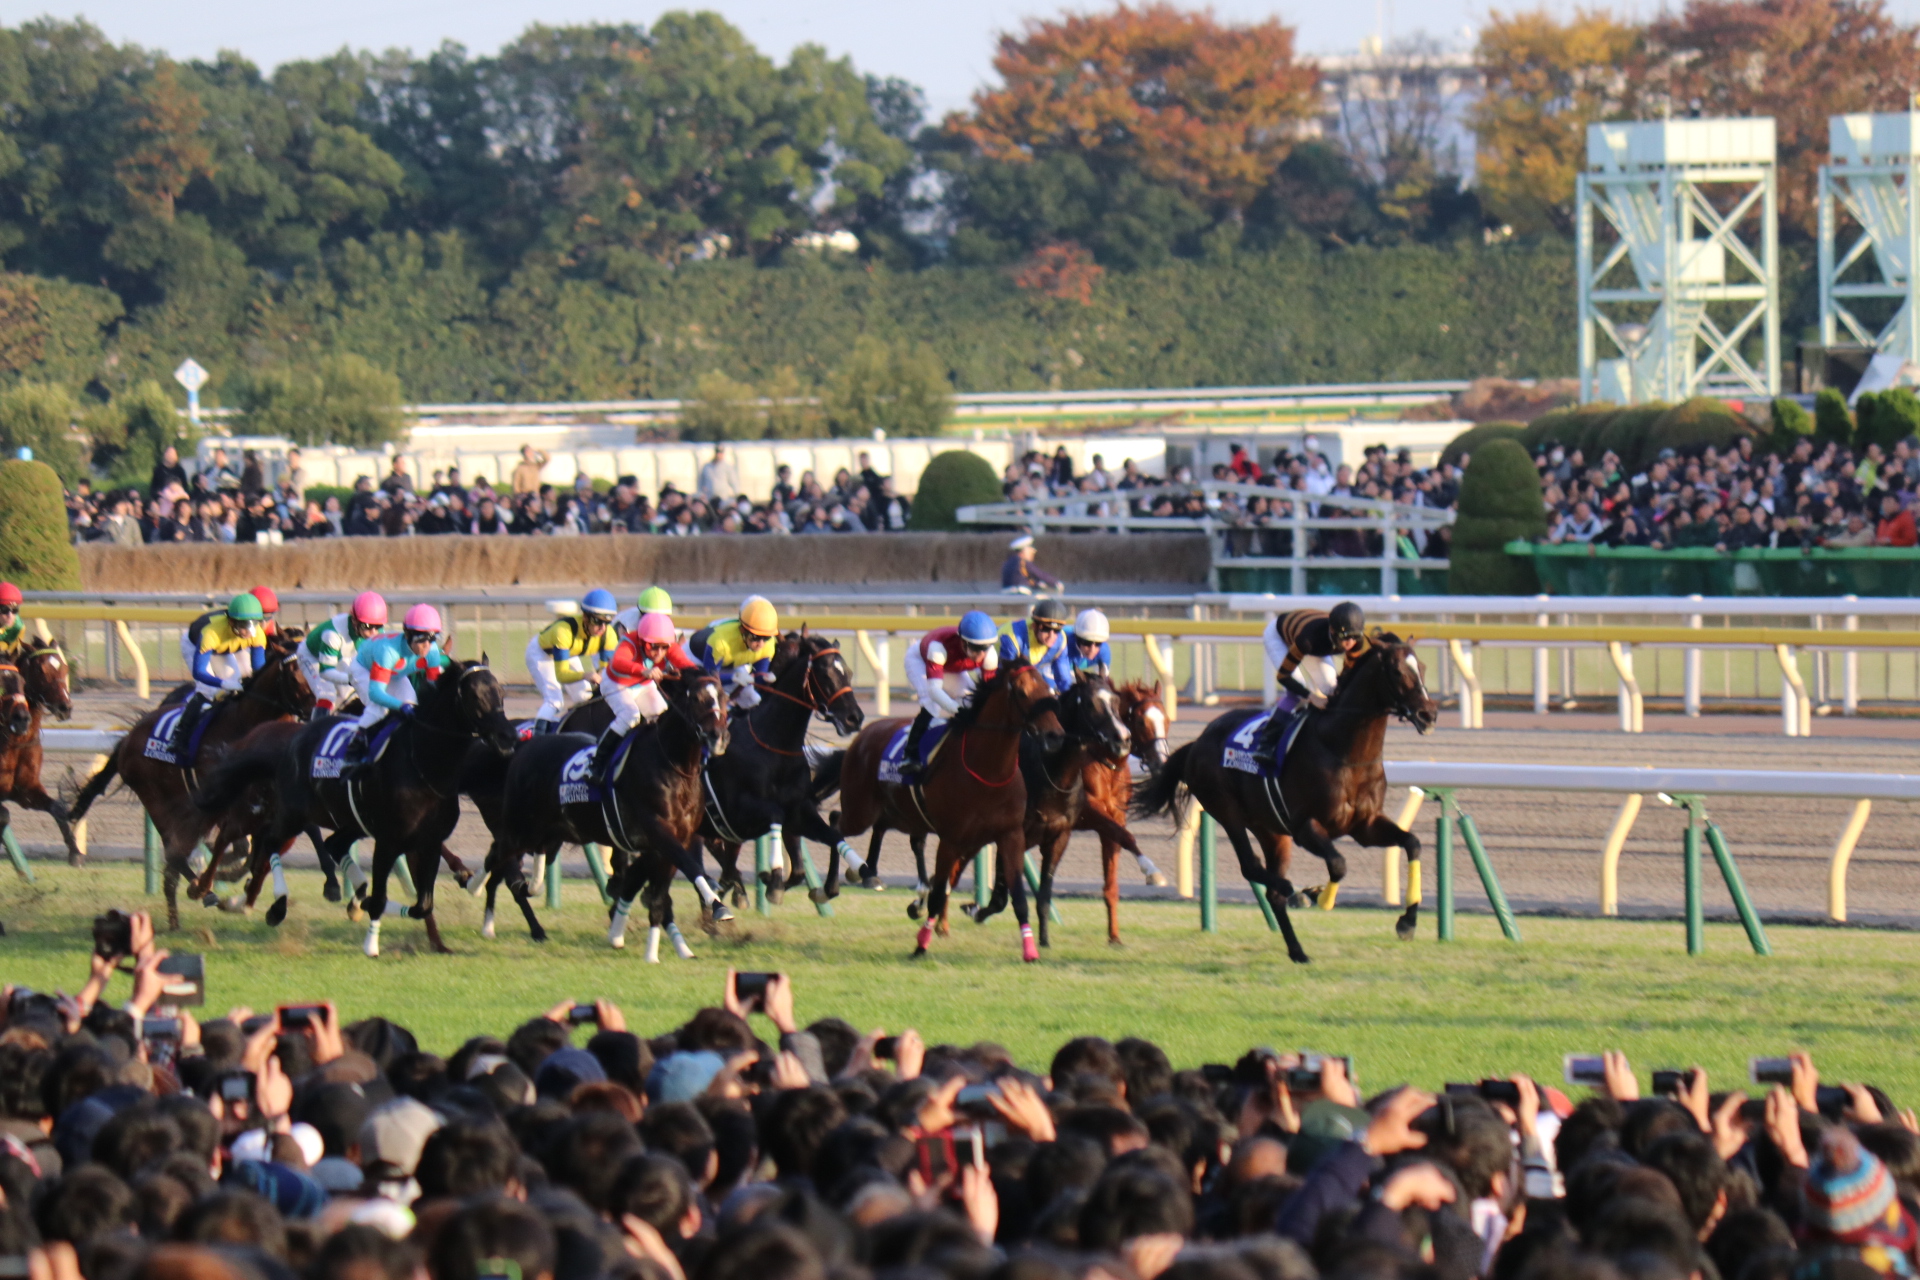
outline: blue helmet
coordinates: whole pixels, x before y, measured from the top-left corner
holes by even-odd
[[[610,618],[619,612],[619,606],[613,593],[605,589],[595,589],[588,592],[582,600],[582,609],[585,614],[598,615]]]
[[[965,643],[981,645],[994,643],[998,636],[998,627],[992,618],[983,611],[973,610],[962,616],[958,625],[959,636]]]

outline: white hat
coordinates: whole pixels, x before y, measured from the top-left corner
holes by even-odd
[[[1017,551],[1033,546],[1035,541],[1032,535],[1024,534],[1012,540],[1008,545],[1011,550]]]

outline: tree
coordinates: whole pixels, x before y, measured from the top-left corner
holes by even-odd
[[[77,407],[69,391],[57,384],[22,382],[0,394],[0,451],[10,456],[23,448],[30,449],[34,460],[48,465],[68,484],[74,483],[84,475],[81,454],[72,436]]]
[[[1837,388],[1829,387],[1818,392],[1815,401],[1815,437],[1817,448],[1831,442],[1846,448],[1854,441],[1854,422],[1843,394]]]
[[[174,64],[162,58],[140,84],[128,86],[128,130],[132,142],[115,164],[115,174],[134,206],[147,215],[171,222],[177,199],[195,178],[212,175],[212,151],[201,135],[206,113],[198,96],[181,84]]]
[[[248,433],[289,438],[300,444],[376,445],[398,439],[402,430],[400,380],[356,354],[345,353],[325,357],[312,366],[278,366],[257,372],[244,384],[239,403]]]
[[[1604,10],[1578,10],[1564,24],[1544,8],[1528,12],[1492,12],[1479,37],[1477,57],[1486,85],[1469,117],[1477,139],[1476,181],[1490,212],[1522,231],[1570,231],[1576,173],[1584,167],[1587,125],[1618,116],[1628,100],[1627,66],[1639,45],[1639,33]]]
[[[699,378],[694,395],[683,406],[679,420],[683,438],[704,441],[758,439],[764,434],[764,415],[754,388],[750,385],[736,380],[719,370],[711,370]]]
[[[107,404],[99,405],[84,415],[84,424],[93,447],[92,462],[95,469],[105,471],[112,486],[145,486],[157,461],[168,446],[183,444],[182,419],[174,401],[158,383],[147,379],[114,395]]]
[[[891,344],[864,334],[826,384],[822,398],[826,417],[835,435],[854,435],[882,429],[895,436],[935,436],[951,412],[952,394],[947,372],[931,349],[922,344]]]

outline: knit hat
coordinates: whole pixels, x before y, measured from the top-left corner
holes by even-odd
[[[1863,1148],[1849,1131],[1837,1128],[1829,1130],[1811,1163],[1802,1188],[1802,1220],[1810,1242],[1885,1246],[1901,1252],[1910,1252],[1920,1234],[1896,1199],[1892,1178],[1881,1161]]]
[[[664,1103],[688,1101],[702,1094],[726,1064],[720,1055],[710,1051],[676,1052],[657,1062],[647,1079],[647,1091],[655,1102]]]

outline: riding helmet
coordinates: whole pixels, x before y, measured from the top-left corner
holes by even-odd
[[[582,599],[582,610],[585,615],[610,619],[620,610],[616,599],[610,591],[603,589],[595,589],[588,592]]]
[[[1074,634],[1076,639],[1096,643],[1106,643],[1110,636],[1110,627],[1108,618],[1101,610],[1089,608],[1080,613],[1074,623]]]
[[[994,643],[998,636],[998,628],[993,619],[983,611],[975,610],[966,613],[960,620],[958,627],[959,638],[964,642],[973,645],[986,645]]]
[[[647,612],[640,617],[634,634],[642,643],[659,644],[673,644],[676,638],[676,630],[670,616],[661,612]]]
[[[386,626],[389,614],[387,603],[381,595],[373,591],[365,591],[356,596],[351,607],[351,617],[353,621],[372,626]]]
[[[1358,605],[1350,601],[1338,603],[1329,613],[1330,632],[1336,641],[1351,638],[1360,638],[1364,635],[1365,621],[1364,613]]]
[[[226,610],[227,617],[233,621],[256,622],[264,621],[265,613],[259,600],[251,592],[232,597]]]
[[[1030,612],[1030,619],[1034,622],[1044,622],[1064,626],[1068,620],[1067,612],[1061,602],[1051,596],[1043,596],[1036,600]]]
[[[755,595],[746,598],[742,603],[738,619],[744,629],[760,636],[773,636],[778,634],[779,628],[777,612],[772,603],[763,597]]]
[[[253,595],[260,603],[265,614],[270,617],[277,614],[279,606],[277,595],[272,588],[263,585],[252,588],[249,594]]]
[[[23,604],[24,600],[23,594],[17,586],[10,582],[0,582],[0,604],[16,606],[16,608]]]
[[[441,617],[433,605],[422,603],[412,607],[403,618],[403,629],[410,633],[437,635],[442,629]]]
[[[672,614],[674,608],[672,599],[666,590],[658,586],[650,586],[639,595],[637,602],[637,609],[641,614],[652,613]]]

